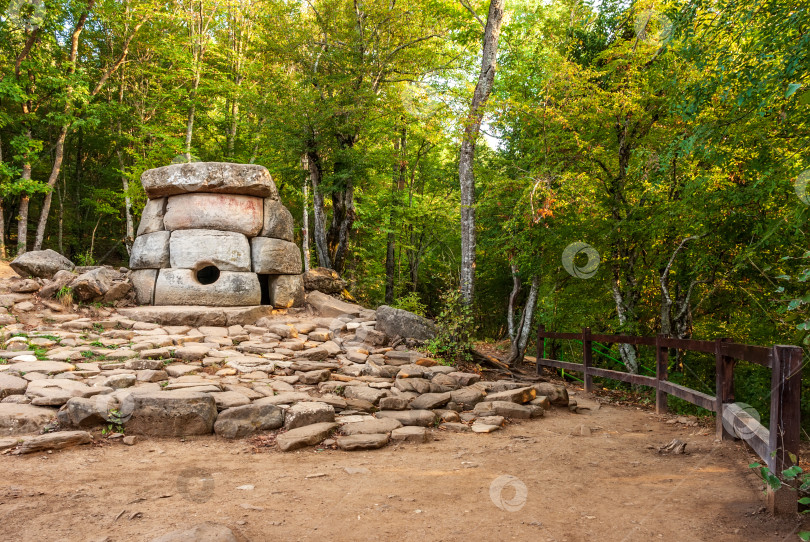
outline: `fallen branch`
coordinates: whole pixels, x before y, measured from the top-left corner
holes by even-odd
[[[480,365],[488,365],[507,372],[510,372],[509,366],[505,363],[476,349],[473,349],[472,352],[474,362]]]

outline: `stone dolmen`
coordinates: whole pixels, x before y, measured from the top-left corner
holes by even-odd
[[[171,165],[145,171],[140,179],[148,197],[132,250],[130,264],[137,302],[141,304],[168,305],[244,306],[265,305],[281,308],[300,306],[304,301],[301,252],[293,240],[293,221],[291,213],[279,200],[278,191],[267,169],[258,165],[209,162],[197,162]]]

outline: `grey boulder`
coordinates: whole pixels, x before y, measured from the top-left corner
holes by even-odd
[[[404,338],[411,338],[422,341],[431,340],[436,334],[435,324],[430,320],[407,311],[384,305],[378,308],[376,312],[376,330],[385,333],[388,337],[393,338],[398,336]]]
[[[60,270],[72,271],[75,266],[71,261],[54,250],[46,249],[46,250],[26,252],[16,257],[10,264],[11,268],[19,275],[23,277],[33,276],[40,278],[51,278]]]

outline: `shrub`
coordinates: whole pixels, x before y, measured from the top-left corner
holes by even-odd
[[[452,290],[441,294],[441,311],[436,318],[437,336],[426,344],[426,348],[433,356],[454,364],[464,361],[468,362],[472,361],[472,354],[473,346],[472,339],[474,328],[472,309],[462,301],[460,290]]]

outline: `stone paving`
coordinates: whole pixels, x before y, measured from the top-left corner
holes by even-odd
[[[319,292],[312,292],[312,307],[276,312],[247,324],[203,326],[193,308],[184,308],[189,319],[199,325],[167,325],[127,317],[168,321],[171,308],[93,309],[93,316],[65,310],[30,293],[0,295],[6,324],[1,330],[4,349],[0,351],[0,449],[17,453],[89,442],[88,429],[125,434],[131,443],[133,435],[176,437],[214,433],[225,438],[242,438],[260,432],[277,432],[277,448],[285,452],[317,444],[332,445],[344,450],[375,449],[394,441],[425,442],[434,430],[488,433],[500,429],[506,421],[540,417],[551,405],[570,406],[566,388],[545,382],[482,381],[480,375],[445,366],[404,345],[386,346],[393,339],[378,329],[377,312],[339,301]]]

